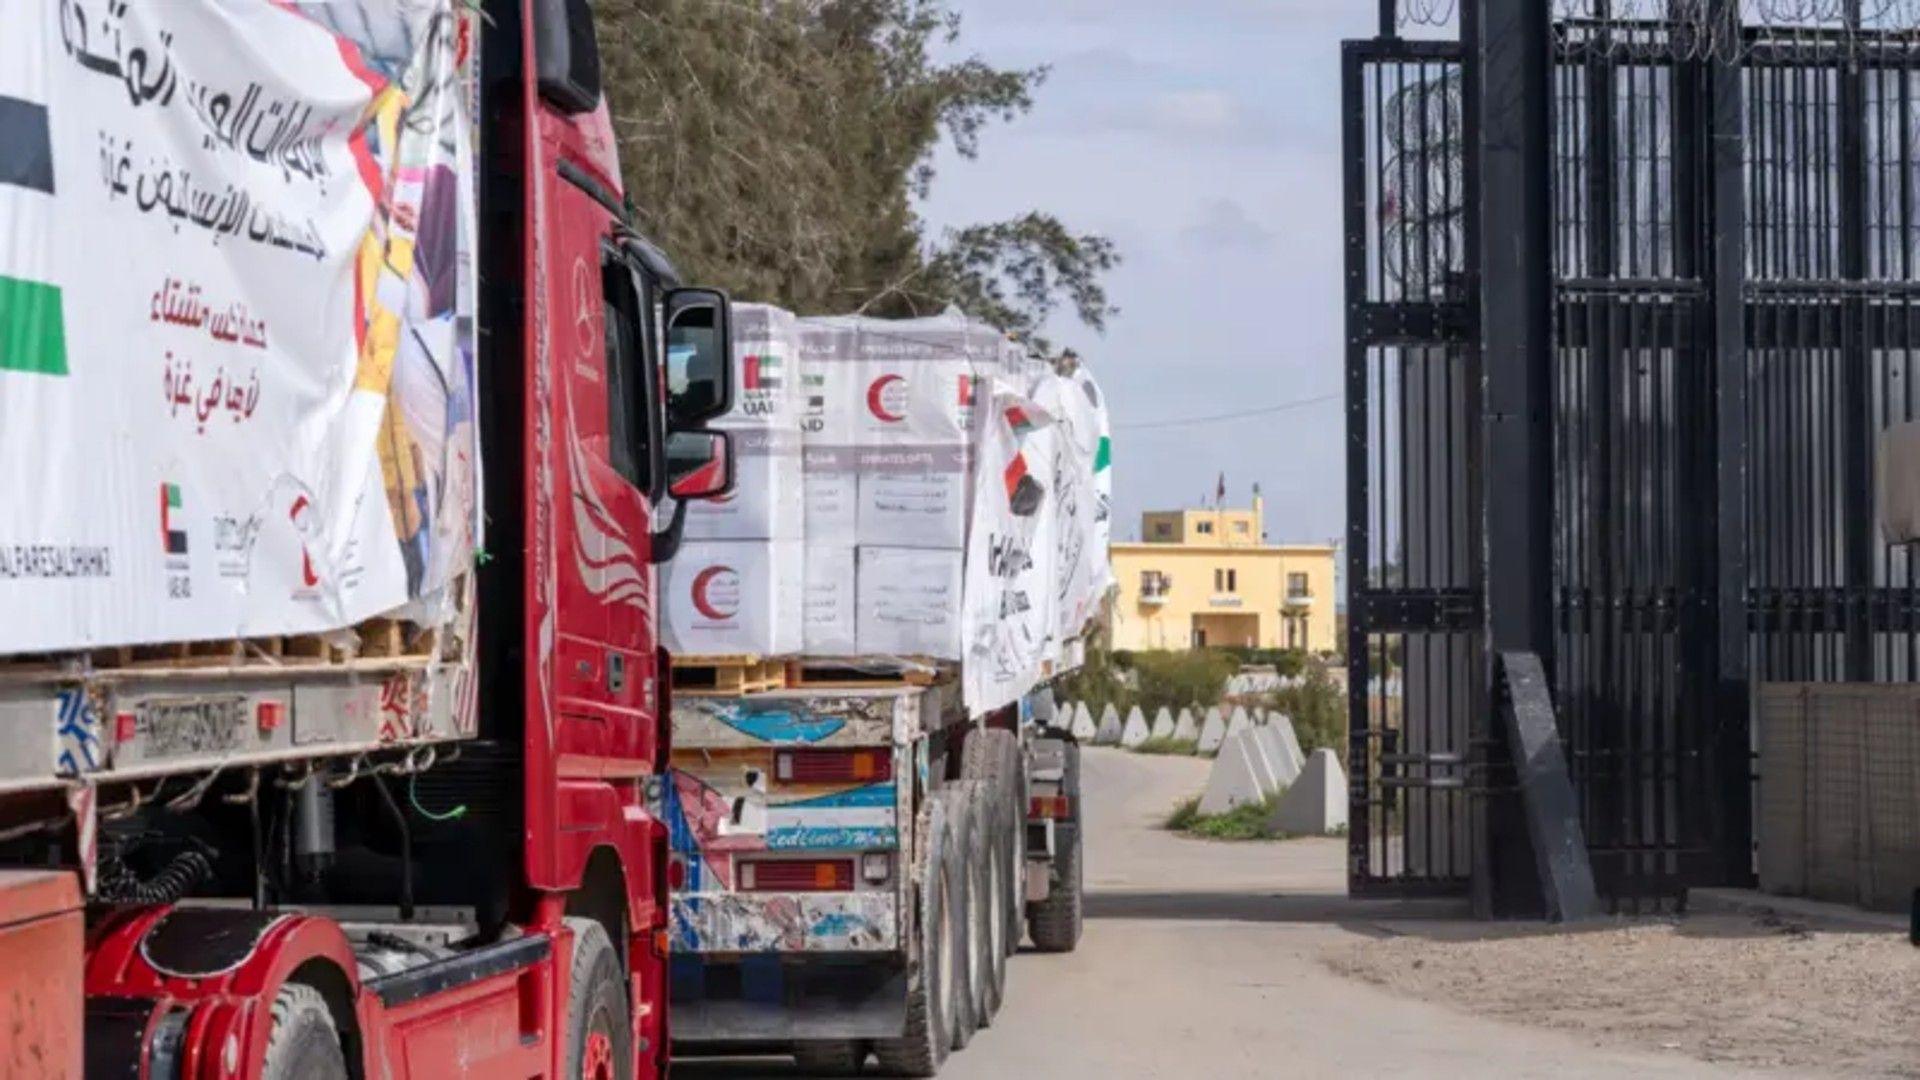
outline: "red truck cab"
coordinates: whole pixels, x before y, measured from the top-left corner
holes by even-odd
[[[683,288],[669,262],[638,233],[622,186],[588,0],[490,0],[459,22],[479,46],[480,398],[488,550],[477,572],[473,702],[477,734],[427,768],[400,769],[393,759],[307,760],[304,780],[285,763],[209,775],[190,806],[132,803],[119,835],[151,834],[156,852],[189,845],[207,864],[185,898],[153,884],[156,902],[91,906],[84,961],[86,1074],[158,1077],[656,1076],[666,1071],[667,834],[656,813],[667,756],[668,668],[658,637],[656,566],[673,553],[686,500],[724,495],[733,483],[728,439],[702,427],[732,403],[728,299],[714,290]]]

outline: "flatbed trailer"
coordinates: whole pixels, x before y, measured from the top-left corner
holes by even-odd
[[[1077,746],[1055,723],[1051,690],[1038,688],[1017,704],[975,721],[966,717],[951,670],[929,684],[853,689],[824,687],[734,696],[677,696],[672,710],[673,770],[666,812],[671,838],[672,1003],[676,1054],[751,1050],[793,1054],[803,1068],[840,1072],[857,1068],[871,1053],[893,1074],[928,1076],[997,1014],[1023,924],[1038,950],[1067,952],[1077,945],[1082,922]]]

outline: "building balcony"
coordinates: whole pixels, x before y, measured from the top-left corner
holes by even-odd
[[[1289,595],[1284,598],[1283,605],[1287,609],[1304,611],[1312,608],[1315,598],[1310,594],[1302,595]]]
[[[1164,592],[1150,592],[1140,594],[1139,601],[1141,606],[1158,607],[1164,605],[1168,600],[1168,594]]]
[[[1241,596],[1233,594],[1213,594],[1208,601],[1208,607],[1219,609],[1238,609],[1244,607],[1244,601]]]

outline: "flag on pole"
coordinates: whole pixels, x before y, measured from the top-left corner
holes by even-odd
[[[1216,492],[1216,505],[1223,505],[1225,493],[1224,470],[1219,475]]]

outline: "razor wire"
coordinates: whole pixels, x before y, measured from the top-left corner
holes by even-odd
[[[1852,55],[1871,49],[1920,52],[1920,0],[1730,0],[1738,15],[1731,19],[1722,0],[1538,0],[1549,6],[1558,45],[1604,55],[1629,51],[1642,58],[1741,60],[1758,44],[1778,54],[1811,56],[1818,53]],[[1398,0],[1395,22],[1400,27],[1457,28],[1461,5],[1475,0]]]
[[[1717,0],[1542,0],[1552,4],[1554,30],[1559,46],[1605,55],[1629,51],[1642,58],[1742,60],[1755,46],[1764,46],[1777,55],[1854,55],[1869,49],[1913,50],[1920,47],[1920,0],[1732,0],[1732,11]]]

